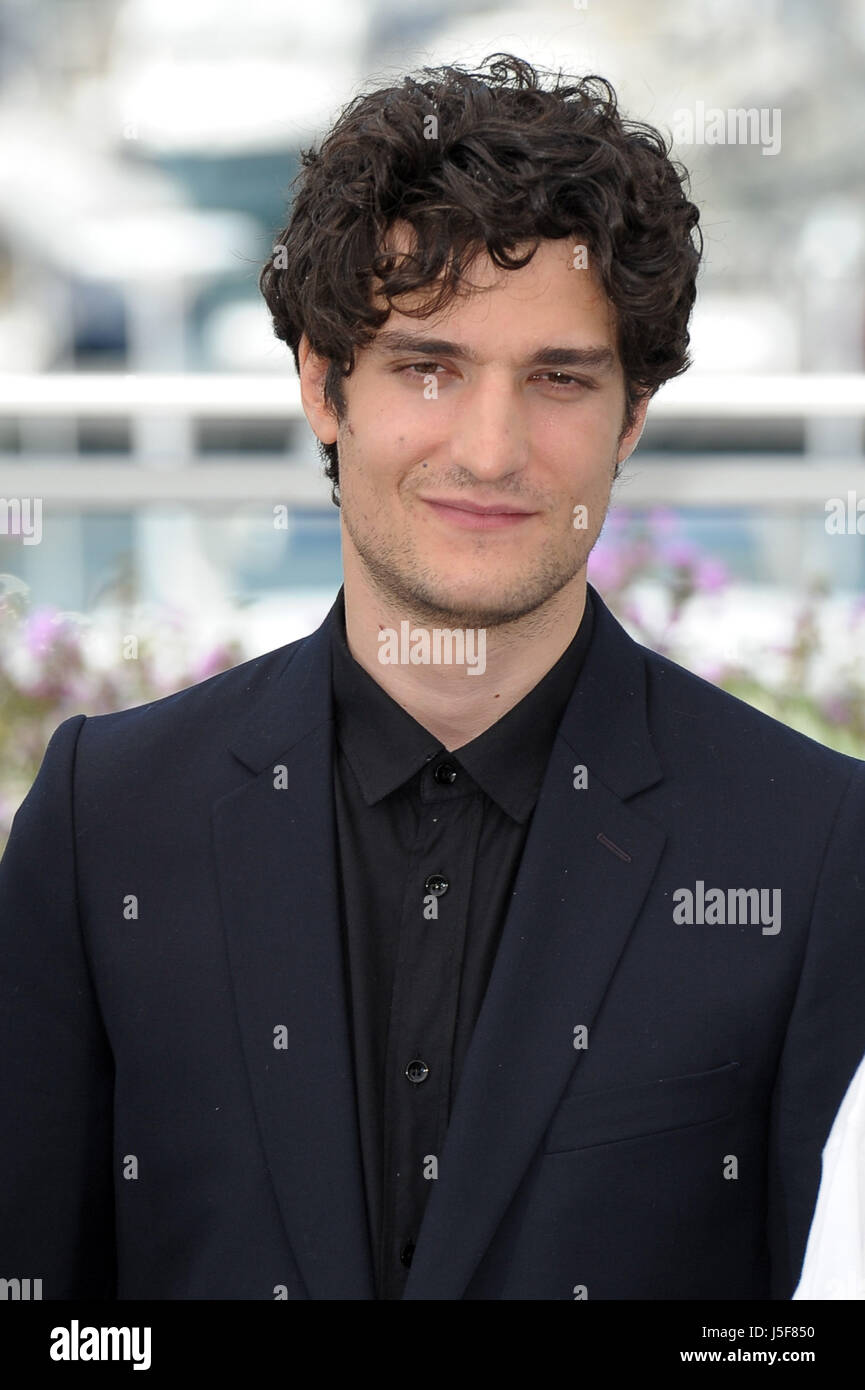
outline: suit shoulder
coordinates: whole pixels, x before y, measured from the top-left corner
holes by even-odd
[[[257,656],[187,687],[144,704],[105,714],[87,716],[83,731],[88,742],[97,741],[101,757],[112,758],[134,748],[139,756],[153,746],[182,745],[186,740],[209,730],[211,735],[234,724],[285,670],[306,638],[300,639]]]

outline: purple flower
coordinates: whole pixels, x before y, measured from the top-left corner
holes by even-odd
[[[603,529],[605,534],[622,534],[627,528],[631,519],[626,513],[616,509],[611,509],[607,514]]]
[[[626,568],[623,554],[611,545],[603,545],[599,542],[594,548],[589,558],[587,569],[588,576],[593,585],[601,590],[615,590],[622,586]]]
[[[823,698],[820,702],[820,708],[827,719],[832,723],[842,725],[848,721],[850,714],[849,702],[844,697],[836,695],[831,695]]]
[[[700,668],[697,672],[702,678],[714,684],[719,685],[728,674],[728,669],[726,665],[723,661],[706,661],[701,664]]]
[[[678,514],[671,508],[658,507],[651,510],[648,517],[650,528],[657,535],[671,536],[680,530],[680,520]]]
[[[26,621],[24,629],[24,638],[27,649],[31,655],[36,655],[42,652],[54,642],[57,632],[59,609],[52,607],[46,606],[35,609]]]
[[[193,669],[193,678],[195,682],[202,681],[213,675],[230,668],[236,661],[234,650],[230,643],[221,643],[197,660]]]
[[[698,562],[695,580],[698,591],[706,593],[716,593],[723,589],[727,583],[729,576],[725,565],[720,561],[712,557],[703,557]]]
[[[659,550],[660,556],[664,562],[675,568],[686,568],[696,563],[699,559],[699,552],[693,543],[685,539],[676,539],[662,545]]]

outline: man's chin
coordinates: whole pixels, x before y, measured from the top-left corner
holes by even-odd
[[[548,601],[561,586],[557,586],[551,592],[548,585],[533,585],[527,580],[522,585],[511,575],[497,586],[488,582],[479,587],[476,581],[454,584],[451,577],[443,577],[442,582],[418,586],[411,609],[418,614],[417,624],[456,628],[495,628],[519,621]]]

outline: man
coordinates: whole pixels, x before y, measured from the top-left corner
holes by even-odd
[[[261,277],[276,331],[296,353],[305,413],[322,446],[343,526],[345,586],[317,632],[170,697],[117,715],[68,718],[54,734],[0,866],[4,1045],[0,1052],[3,1274],[43,1278],[43,1297],[295,1299],[789,1299],[796,1284],[816,1193],[822,1144],[865,1043],[865,766],[804,738],[633,642],[586,583],[586,561],[604,520],[614,476],[636,445],[652,391],[684,368],[698,259],[697,214],[657,132],[622,120],[602,80],[543,82],[528,64],[504,55],[474,74],[446,68],[356,98],[304,165],[289,221]]]

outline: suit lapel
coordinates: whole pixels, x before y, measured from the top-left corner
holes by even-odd
[[[659,781],[662,773],[650,741],[646,719],[645,667],[641,652],[596,596],[596,628],[586,661],[559,730],[536,807],[486,996],[464,1065],[435,1182],[429,1197],[403,1298],[455,1300],[461,1298],[529,1164],[581,1054],[573,1045],[576,1025],[592,1026],[654,875],[665,840],[663,831],[624,804],[625,798]],[[588,768],[588,786],[575,790],[573,768],[580,763]]]
[[[333,820],[329,616],[319,629],[301,643],[256,708],[231,749],[256,776],[218,801],[213,808],[214,839],[230,967],[245,1058],[266,1157],[289,1240],[311,1299],[374,1298],[374,1292],[342,955],[336,840]]]

